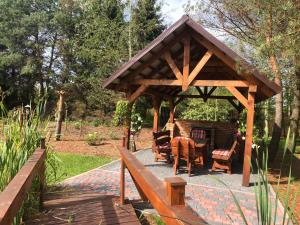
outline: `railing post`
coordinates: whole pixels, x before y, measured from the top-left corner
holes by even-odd
[[[122,158],[121,160],[121,164],[120,179],[120,204],[123,205],[124,205],[125,201],[125,167],[126,167],[124,162]]]
[[[171,206],[178,205],[185,205],[185,188],[186,184],[187,184],[185,180],[179,177],[168,177],[170,178],[165,178],[165,182],[167,194],[167,198],[169,203]]]
[[[42,163],[39,174],[39,210],[41,211],[43,208],[43,194],[45,186],[45,159]],[[41,138],[40,145],[41,149],[46,149],[45,138]]]
[[[124,148],[126,145],[126,136],[123,136],[122,139],[122,147]]]

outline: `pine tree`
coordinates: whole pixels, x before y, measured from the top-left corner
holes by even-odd
[[[165,28],[161,12],[161,7],[156,0],[138,0],[136,5],[132,11],[133,42],[134,50],[137,51],[143,49],[146,45],[157,37]]]
[[[35,87],[39,86],[39,91],[38,95],[43,96],[45,87],[45,70],[47,62],[46,52],[52,37],[50,32],[52,25],[53,13],[56,6],[55,1],[45,0],[12,1],[6,0],[0,1],[0,53],[0,83],[2,90],[6,92],[8,107],[18,106],[21,103],[26,104],[36,96]]]

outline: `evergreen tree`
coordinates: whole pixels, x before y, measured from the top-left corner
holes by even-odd
[[[35,94],[42,96],[44,95],[45,73],[47,61],[46,56],[47,49],[49,45],[51,37],[50,31],[52,26],[53,12],[55,8],[55,2],[48,0],[39,0],[17,1],[1,0],[0,5],[1,9],[0,14],[0,84],[3,92],[4,90],[7,96],[6,100],[9,108],[15,106],[21,103],[25,104],[34,99]],[[38,86],[39,93],[34,92]]]
[[[133,42],[134,50],[137,51],[143,49],[146,45],[157,37],[165,28],[162,17],[160,4],[155,0],[138,0],[136,5],[132,11],[132,24]]]

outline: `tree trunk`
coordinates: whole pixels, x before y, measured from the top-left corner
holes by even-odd
[[[57,116],[57,120],[55,133],[56,141],[60,141],[61,135],[61,131],[63,119],[63,115],[64,111],[63,112],[64,98],[64,93],[65,92],[61,91],[60,90],[59,95],[58,109]]]
[[[264,135],[265,139],[268,139],[269,135],[269,114],[268,116],[269,112],[269,102],[267,101],[265,102],[264,111]]]
[[[293,105],[290,120],[290,136],[288,144],[288,150],[289,150],[294,153],[297,141],[299,124],[300,110],[300,69],[299,65],[298,68],[296,70],[295,77],[295,81],[296,85],[294,89],[294,92]]]
[[[279,148],[279,146],[281,135],[282,130],[283,110],[283,92],[281,91],[280,93],[275,96],[275,115],[273,128],[271,141],[269,145],[269,158],[272,162],[275,158]],[[275,75],[275,80],[274,78],[275,83],[281,87],[282,86],[281,81],[281,72],[280,72],[278,63],[276,57],[272,54],[269,59],[269,63],[271,67],[271,68]]]

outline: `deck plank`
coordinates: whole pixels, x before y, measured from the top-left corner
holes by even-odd
[[[60,225],[71,224],[106,225],[127,224],[140,225],[140,223],[131,204],[119,205],[119,197],[111,195],[102,195],[98,193],[92,192],[66,191],[67,192],[50,193],[45,196],[44,209],[41,213],[31,216],[29,220],[25,221],[25,225],[53,225],[55,224]]]

